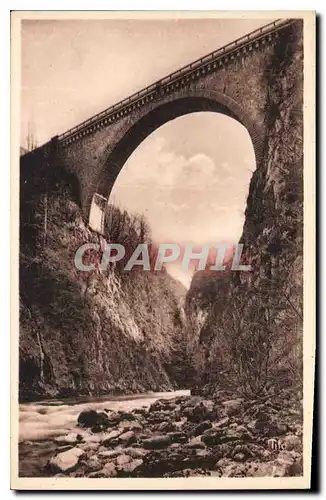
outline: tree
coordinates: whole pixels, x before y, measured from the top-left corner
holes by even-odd
[[[36,135],[34,131],[34,127],[32,126],[30,122],[29,121],[28,127],[28,131],[26,139],[27,151],[29,152],[37,148],[37,142]]]

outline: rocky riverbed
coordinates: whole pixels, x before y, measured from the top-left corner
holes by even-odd
[[[159,399],[147,407],[136,408],[130,411],[111,410],[109,406],[102,411],[84,410],[79,414],[77,431],[53,439],[54,452],[44,468],[43,475],[61,477],[172,477],[206,475],[229,477],[302,476],[302,404],[295,396],[284,392],[271,399],[250,401],[226,398],[226,394],[215,394],[213,400],[199,396],[178,396],[171,399]]]

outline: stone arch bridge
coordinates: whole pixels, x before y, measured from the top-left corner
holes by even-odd
[[[31,164],[42,163],[49,169],[60,165],[75,177],[78,187],[80,204],[85,217],[89,218],[91,210],[103,210],[117,176],[129,156],[148,135],[161,125],[179,116],[198,111],[213,111],[225,114],[239,121],[249,132],[255,152],[257,170],[263,167],[270,134],[278,133],[273,127],[282,105],[283,85],[293,85],[287,77],[294,60],[302,59],[302,21],[298,19],[279,19],[199,59],[158,81],[58,136],[21,158],[21,172]],[[102,232],[103,218],[102,222],[93,224],[93,229]],[[299,109],[303,103],[297,98]],[[276,83],[272,89],[272,81]],[[269,98],[272,91],[273,99]]]

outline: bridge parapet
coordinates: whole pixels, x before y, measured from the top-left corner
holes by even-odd
[[[200,78],[208,73],[215,71],[223,67],[237,57],[246,55],[246,54],[258,49],[263,45],[271,41],[278,36],[278,32],[294,22],[294,20],[288,19],[278,19],[204,56],[159,80],[138,92],[97,114],[87,120],[58,136],[58,141],[61,146],[66,146],[109,125],[149,102],[157,99]]]

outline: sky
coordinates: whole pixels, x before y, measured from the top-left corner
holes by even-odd
[[[21,145],[25,147],[28,131],[32,132],[39,145],[171,72],[269,22],[269,20],[252,20],[184,19],[180,20],[116,20],[80,21],[24,20],[22,28]],[[254,153],[249,134],[243,126],[234,120],[218,113],[200,112],[177,118],[159,128],[144,140],[128,159],[117,180],[109,200],[130,211],[145,214],[151,226],[153,238],[158,242],[191,242],[197,245],[216,244],[222,241],[237,242],[241,235],[246,201],[251,175],[255,168]],[[170,265],[169,272],[189,287],[192,273],[185,273],[175,265]]]

